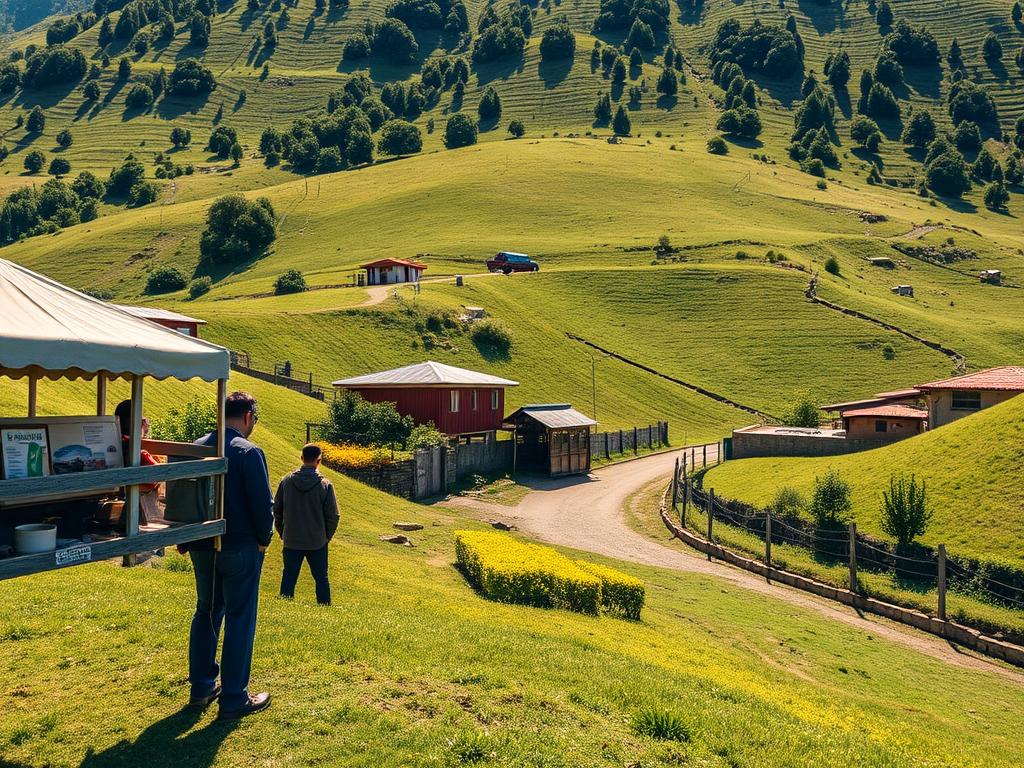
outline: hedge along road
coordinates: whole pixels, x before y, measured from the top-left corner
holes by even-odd
[[[672,451],[600,468],[588,476],[562,479],[532,478],[527,482],[531,490],[515,507],[491,504],[467,497],[455,497],[442,503],[476,511],[488,519],[496,519],[514,525],[524,534],[547,543],[587,551],[604,556],[663,568],[715,576],[742,588],[806,609],[857,628],[876,637],[902,644],[932,657],[960,667],[995,672],[1024,685],[1024,674],[987,658],[957,648],[941,639],[871,614],[859,614],[852,608],[788,587],[767,582],[762,578],[718,561],[708,562],[706,556],[677,541],[660,543],[631,529],[625,521],[625,504],[632,495],[659,479],[668,484],[678,452]],[[715,447],[709,446],[708,463],[715,462]]]

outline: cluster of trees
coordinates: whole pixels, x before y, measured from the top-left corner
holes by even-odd
[[[792,158],[800,163],[802,169],[814,175],[825,176],[824,166],[839,167],[839,162],[832,139],[835,132],[834,115],[836,106],[834,97],[815,84],[794,114],[794,131],[789,151]]]
[[[664,36],[668,29],[669,23],[670,6],[667,0],[601,0],[599,14],[593,25],[594,32],[629,29],[625,42],[627,46],[649,50],[655,48],[658,38]]]
[[[202,262],[220,265],[234,265],[263,254],[275,240],[277,220],[273,206],[267,198],[260,198],[255,201],[249,201],[242,194],[225,195],[214,202],[207,213],[207,223],[200,240],[200,253]]]
[[[757,111],[757,94],[754,82],[745,78],[740,67],[735,62],[719,61],[712,70],[713,79],[725,92],[723,105],[724,111],[717,122],[717,129],[723,133],[752,139],[757,137],[762,131],[762,124]]]
[[[837,53],[829,53],[824,63],[823,72],[829,83],[834,88],[838,90],[845,90],[849,81],[851,72],[850,67],[850,58],[847,51],[843,50]]]
[[[169,94],[187,97],[210,92],[216,87],[216,80],[211,70],[200,61],[194,58],[187,58],[176,64],[168,79],[167,90]]]
[[[962,79],[952,84],[947,96],[949,113],[954,125],[967,120],[980,124],[998,124],[997,109],[991,96],[984,87],[966,79]]]
[[[887,50],[892,52],[902,65],[932,66],[938,63],[940,59],[939,47],[935,38],[925,27],[915,28],[904,19],[900,19],[896,24],[893,30],[883,40],[883,47]]]
[[[446,35],[457,39],[469,32],[468,12],[463,0],[392,0],[385,10],[386,17],[398,19],[408,26],[436,30],[443,29]]]
[[[26,67],[21,79],[22,86],[26,88],[43,88],[56,84],[79,81],[87,72],[87,65],[84,55],[80,49],[55,44],[34,52],[26,57]]]
[[[497,92],[492,86],[488,86],[480,100],[478,107],[478,113],[481,121],[496,120],[500,118],[502,109],[501,101]]]
[[[363,58],[372,53],[378,55],[394,63],[403,64],[412,62],[419,50],[415,37],[407,25],[398,18],[385,18],[383,22],[377,23],[368,20],[362,33],[358,33],[347,39],[343,49],[343,59],[350,60]]]
[[[738,20],[731,19],[720,23],[710,49],[710,56],[713,64],[723,61],[732,61],[747,71],[762,72],[770,77],[785,78],[803,71],[803,44],[796,30],[795,21],[786,28],[762,23],[757,19],[745,29]]]
[[[46,33],[46,44],[49,46],[67,43],[83,31],[93,26],[96,21],[96,15],[92,13],[80,13],[73,17],[59,18],[48,27]]]
[[[302,172],[315,171],[323,173],[341,170],[347,167],[370,163],[373,159],[372,125],[365,112],[357,106],[348,106],[329,113],[322,113],[313,118],[301,118],[295,121],[286,133],[270,127],[264,130],[260,142],[260,150],[266,157],[269,165],[283,157],[290,161],[294,169]]]
[[[542,60],[547,61],[563,59],[571,59],[574,55],[576,42],[566,17],[562,16],[555,24],[547,28],[543,33],[540,45],[540,52]]]
[[[444,142],[448,150],[475,144],[478,136],[477,124],[467,115],[461,112],[452,115],[446,123]]]
[[[472,57],[475,62],[491,61],[511,55],[521,54],[532,31],[531,7],[517,0],[511,0],[504,12],[499,16],[492,5],[487,7],[478,22],[478,35],[473,44]]]
[[[95,219],[97,215],[97,203],[105,194],[105,184],[90,172],[83,172],[70,184],[59,179],[50,179],[39,187],[24,187],[10,194],[0,208],[0,241],[8,242],[25,237],[54,232],[60,228]]]

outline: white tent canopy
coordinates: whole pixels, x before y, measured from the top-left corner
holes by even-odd
[[[183,380],[197,378],[212,382],[229,376],[229,354],[225,348],[181,334],[65,286],[15,263],[0,258],[0,373],[13,378],[29,375],[52,378],[92,378],[102,371],[113,377],[148,376],[159,379],[172,378]]]

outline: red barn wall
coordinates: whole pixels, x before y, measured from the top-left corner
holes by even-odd
[[[501,428],[504,412],[504,389],[498,388],[498,408],[491,409],[491,387],[425,387],[421,388],[371,388],[354,390],[371,403],[394,402],[400,414],[411,416],[417,424],[432,421],[439,430],[450,435],[489,431]],[[460,390],[460,409],[458,413],[450,413],[450,393],[452,389]],[[472,409],[472,391],[477,391],[477,410]]]

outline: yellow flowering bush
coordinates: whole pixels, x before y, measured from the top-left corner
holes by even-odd
[[[323,464],[338,471],[361,469],[382,466],[393,462],[391,450],[381,447],[371,447],[352,444],[345,444],[337,445],[325,443],[320,443]]]
[[[600,579],[602,583],[602,605],[607,610],[619,612],[628,618],[638,620],[645,600],[645,587],[642,581],[612,568],[598,564],[585,561],[578,560],[574,563],[581,569]]]
[[[488,597],[499,601],[543,607],[561,608],[595,614],[605,605],[637,619],[643,600],[641,582],[604,567],[600,576],[549,547],[521,542],[505,534],[487,531],[457,531],[455,535],[456,561],[470,582]],[[610,601],[603,597],[602,589],[605,578],[612,587],[614,598]],[[640,585],[641,595],[638,604],[635,592],[636,583]]]

